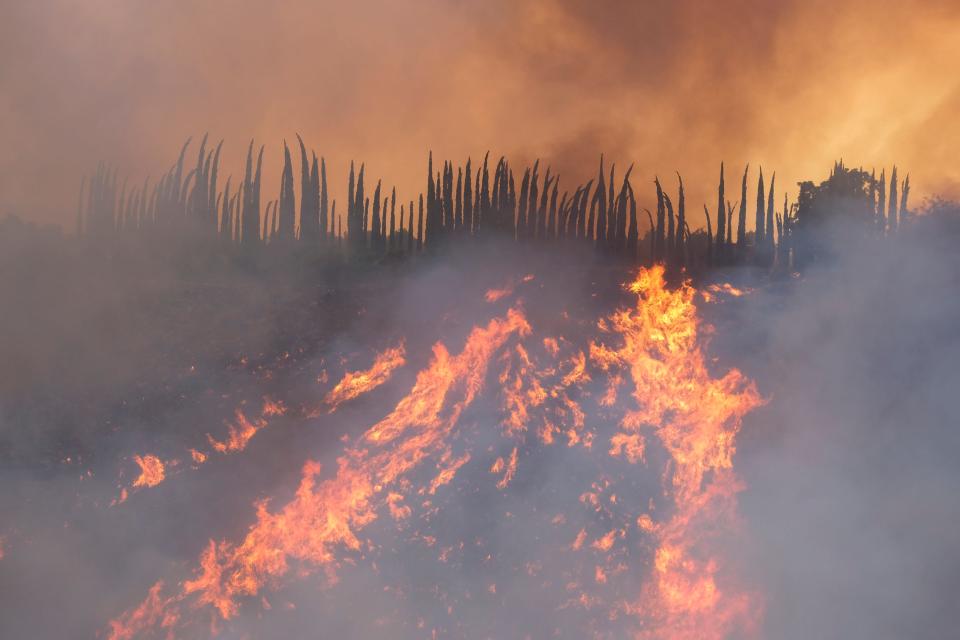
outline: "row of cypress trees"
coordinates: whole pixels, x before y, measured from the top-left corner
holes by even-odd
[[[279,197],[262,206],[261,195],[264,146],[248,146],[242,182],[233,190],[230,176],[221,190],[218,184],[222,142],[209,149],[206,135],[201,142],[194,167],[185,169],[188,139],[173,166],[151,187],[149,179],[128,191],[126,181],[118,187],[117,172],[101,164],[90,179],[82,183],[77,219],[77,232],[91,237],[138,231],[148,238],[163,238],[162,230],[219,239],[223,244],[249,251],[261,246],[300,247],[341,257],[362,258],[417,254],[468,238],[494,234],[525,243],[592,246],[600,254],[635,262],[661,262],[677,270],[753,263],[763,267],[788,266],[795,249],[789,242],[794,229],[820,214],[808,204],[813,196],[812,183],[801,183],[801,198],[791,206],[785,192],[782,210],[775,211],[775,173],[766,186],[762,168],[759,172],[752,231],[747,229],[749,164],[743,172],[739,199],[732,204],[726,196],[725,169],[721,162],[715,211],[704,205],[706,229],[691,230],[688,221],[683,180],[678,172],[676,198],[655,176],[656,213],[644,208],[645,219],[639,218],[636,192],[631,181],[632,165],[618,178],[615,164],[606,169],[603,155],[595,179],[561,190],[561,178],[538,161],[524,169],[518,182],[508,159],[501,157],[491,169],[489,152],[475,170],[471,158],[459,167],[448,161],[435,168],[432,153],[428,155],[426,190],[414,200],[398,204],[397,191],[377,179],[371,195],[364,165],[350,164],[345,208],[340,216],[328,190],[326,164],[298,135],[300,188],[297,196],[293,157],[284,141]],[[907,214],[908,177],[898,186],[894,167],[887,200],[886,174],[853,173],[837,162],[825,186],[853,180],[868,195],[871,225],[884,233],[893,233]]]

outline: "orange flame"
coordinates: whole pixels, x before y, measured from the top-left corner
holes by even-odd
[[[325,403],[330,407],[328,412],[333,413],[342,403],[353,399],[380,386],[389,380],[395,370],[405,364],[405,347],[402,343],[397,346],[389,349],[377,355],[372,366],[366,370],[346,373],[343,378],[326,396]]]
[[[148,605],[161,604],[164,617],[177,617],[178,602],[193,595],[195,607],[210,606],[225,620],[237,614],[239,597],[256,595],[266,583],[276,581],[290,571],[292,562],[297,562],[305,572],[312,566],[322,566],[333,579],[335,568],[334,550],[339,545],[356,550],[362,545],[356,533],[377,518],[378,508],[391,503],[389,488],[432,456],[442,460],[450,455],[450,436],[462,411],[471,404],[482,388],[490,358],[511,335],[526,335],[531,330],[522,313],[511,309],[505,318],[492,319],[486,327],[472,330],[460,355],[452,357],[442,343],[434,345],[434,358],[428,368],[420,372],[412,391],[398,403],[394,410],[360,437],[363,448],[350,449],[338,459],[336,474],[326,481],[320,480],[321,465],[310,460],[304,465],[302,479],[294,499],[277,512],[270,512],[264,502],[257,504],[257,520],[240,544],[211,541],[200,559],[200,568],[195,578],[184,583],[180,593],[163,602],[153,590],[144,603],[110,623],[116,638],[131,637],[155,625],[158,613],[147,616],[140,612]]]
[[[628,607],[648,620],[641,638],[716,639],[728,638],[734,629],[750,629],[759,606],[747,595],[721,589],[717,579],[721,567],[704,532],[709,522],[728,522],[736,520],[736,493],[742,488],[732,469],[736,435],[744,415],[762,403],[754,385],[735,369],[718,379],[708,373],[698,331],[698,320],[693,302],[695,291],[686,283],[674,292],[664,287],[662,266],[642,271],[628,289],[639,296],[636,307],[619,311],[609,318],[609,328],[624,340],[620,348],[599,347],[595,352],[606,366],[618,363],[629,371],[634,384],[633,394],[639,408],[624,417],[621,434],[614,437],[611,453],[627,452],[641,429],[649,425],[672,458],[668,489],[674,501],[674,511],[670,518],[651,527],[657,541],[653,579],[644,590],[639,604]]]
[[[235,409],[235,424],[228,424],[228,438],[223,441],[218,441],[208,434],[207,438],[214,450],[222,454],[238,452],[243,450],[258,431],[267,425],[266,421],[262,419],[249,420],[240,409]]]
[[[135,455],[134,460],[139,466],[141,471],[139,476],[135,479],[132,486],[136,488],[145,487],[153,487],[158,485],[165,480],[165,465],[159,458],[153,455],[147,455],[143,456]]]
[[[752,636],[762,611],[757,597],[739,588],[724,561],[717,534],[735,532],[740,482],[733,469],[736,437],[744,415],[763,402],[752,383],[736,369],[716,378],[707,370],[704,342],[690,284],[667,290],[662,266],[640,271],[627,289],[638,297],[635,305],[619,310],[595,324],[606,337],[582,349],[561,338],[523,342],[532,329],[517,309],[472,330],[458,356],[436,342],[430,364],[418,374],[414,385],[389,414],[354,440],[325,474],[317,461],[306,461],[294,499],[274,510],[265,500],[256,504],[256,519],[240,541],[210,541],[192,578],[167,597],[158,582],[141,604],[110,623],[111,640],[129,639],[149,630],[179,635],[182,608],[213,611],[216,622],[237,617],[242,600],[262,600],[265,587],[278,587],[287,576],[321,571],[332,583],[348,560],[342,557],[345,550],[360,552],[372,547],[362,536],[365,528],[386,513],[403,528],[417,507],[435,511],[434,497],[471,461],[471,451],[458,451],[460,418],[481,392],[494,356],[500,352],[505,366],[499,376],[505,435],[512,443],[509,456],[497,457],[489,469],[502,491],[516,478],[519,457],[535,443],[549,447],[565,434],[567,445],[589,451],[596,438],[595,456],[610,455],[633,465],[646,464],[647,449],[655,444],[670,457],[662,476],[669,507],[638,514],[597,531],[587,526],[563,542],[565,552],[589,555],[584,576],[569,575],[560,583],[570,596],[562,607],[607,608],[602,615],[611,620],[624,613],[632,615],[634,638],[684,640]],[[370,371],[349,373],[327,397],[330,408],[384,382],[405,360],[402,346],[379,355]],[[604,595],[628,569],[628,549],[634,536],[641,535],[650,573],[639,590],[619,601],[605,601]],[[626,500],[614,491],[613,480],[601,476],[579,497],[584,509],[608,522]],[[210,442],[220,452],[242,449],[265,421],[248,422],[240,411],[226,443]],[[588,402],[618,422],[614,433],[601,432]],[[536,351],[541,344],[552,365],[538,368]],[[419,531],[413,537],[431,547],[437,538]],[[439,558],[446,563],[456,547],[440,546]],[[566,516],[558,514],[549,522],[564,527]],[[601,377],[594,398],[591,376]],[[585,584],[601,592],[587,593]]]

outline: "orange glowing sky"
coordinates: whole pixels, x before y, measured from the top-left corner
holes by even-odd
[[[669,181],[677,169],[687,182],[688,210],[698,212],[702,200],[712,207],[718,164],[726,160],[734,186],[745,163],[750,161],[752,194],[758,165],[777,172],[778,192],[804,178],[823,178],[835,158],[866,167],[896,164],[910,172],[915,204],[931,193],[960,198],[960,118],[960,4],[954,0],[922,0],[917,2],[792,0],[779,1],[441,0],[149,2],[145,0],[41,0],[8,4],[0,29],[0,213],[71,227],[80,178],[101,159],[119,166],[133,179],[160,173],[173,160],[183,139],[206,132],[226,139],[227,173],[238,174],[249,137],[267,144],[267,193],[276,197],[281,140],[299,134],[327,159],[335,197],[344,192],[348,160],[364,159],[371,174],[399,187],[402,202],[412,198],[424,181],[427,148],[442,158],[507,154],[515,166],[539,157],[561,172],[561,186],[569,187],[593,173],[601,150],[622,167],[635,161],[634,180],[649,207],[654,173]]]

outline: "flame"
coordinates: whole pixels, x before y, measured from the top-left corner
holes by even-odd
[[[261,416],[265,417],[272,416],[281,416],[286,414],[287,410],[286,406],[282,402],[274,400],[269,397],[264,397],[263,402],[263,407],[261,411]]]
[[[738,288],[729,283],[723,283],[719,284],[711,284],[704,290],[700,292],[705,302],[709,303],[714,302],[716,295],[723,294],[734,298],[738,298],[746,295],[752,293],[753,289],[747,288]]]
[[[362,545],[356,533],[376,519],[378,507],[391,502],[389,487],[396,485],[404,476],[433,456],[441,459],[450,454],[450,436],[462,411],[471,404],[482,388],[490,358],[511,335],[525,335],[531,330],[521,312],[510,309],[505,318],[492,319],[486,327],[472,330],[461,353],[452,357],[442,343],[435,344],[433,362],[419,374],[411,392],[401,400],[390,414],[363,434],[358,444],[364,448],[350,448],[338,459],[336,473],[328,480],[320,480],[321,464],[310,460],[304,465],[301,482],[294,499],[277,512],[270,512],[265,501],[257,504],[257,520],[240,544],[211,541],[200,559],[200,568],[193,580],[184,581],[181,592],[163,601],[152,591],[143,605],[111,622],[111,628],[132,634],[115,638],[130,637],[154,626],[159,611],[146,618],[140,611],[147,605],[161,604],[165,618],[178,618],[178,604],[192,595],[195,607],[210,606],[225,620],[237,615],[240,597],[256,595],[265,584],[275,582],[291,571],[291,562],[297,562],[305,572],[312,567],[323,567],[332,579],[335,574],[335,549],[340,546],[356,550]]]
[[[512,279],[508,280],[506,284],[499,288],[493,288],[488,290],[484,295],[486,302],[491,303],[495,302],[503,298],[513,294],[518,284],[526,283],[531,281],[536,277],[531,274],[527,274],[517,283]]]
[[[135,454],[134,459],[140,468],[140,474],[134,481],[132,486],[135,488],[146,487],[153,487],[158,485],[165,480],[165,465],[157,456],[151,455],[141,456]]]
[[[717,579],[722,564],[712,547],[708,524],[736,521],[736,493],[742,488],[733,470],[734,441],[744,415],[762,403],[754,385],[735,369],[716,379],[708,373],[700,340],[693,288],[688,283],[673,292],[664,286],[662,266],[641,271],[627,289],[639,296],[636,307],[620,310],[608,319],[607,327],[623,341],[622,347],[611,348],[600,345],[592,351],[604,366],[621,365],[630,372],[637,409],[624,416],[621,433],[613,437],[611,455],[625,450],[629,459],[629,444],[639,447],[640,430],[650,427],[673,460],[666,481],[675,506],[671,517],[650,527],[657,542],[653,575],[638,603],[628,608],[648,620],[640,638],[719,639],[728,637],[734,629],[751,629],[760,606],[745,594],[721,589]]]
[[[513,293],[513,286],[510,286],[499,289],[491,289],[486,292],[485,296],[485,300],[490,303],[494,302]]]
[[[517,470],[518,454],[518,448],[514,447],[506,463],[502,457],[498,458],[490,469],[491,473],[497,474],[502,473],[502,477],[497,483],[497,488],[503,490],[509,485],[515,475]]]
[[[209,433],[207,437],[209,442],[215,451],[222,454],[238,452],[243,450],[258,431],[267,425],[266,421],[262,419],[249,420],[240,409],[236,409],[234,417],[236,424],[228,424],[228,438],[223,441],[216,440]]]
[[[389,380],[395,370],[405,364],[405,347],[403,343],[389,349],[377,355],[373,364],[368,370],[348,372],[328,394],[325,398],[325,402],[329,407],[329,412],[333,413],[342,403],[353,399],[380,386]]]
[[[131,640],[136,637],[144,630],[158,627],[167,630],[167,638],[171,640],[175,637],[173,629],[178,620],[178,614],[169,608],[174,598],[164,598],[160,595],[164,585],[163,581],[158,581],[150,589],[147,597],[140,605],[128,612],[120,619],[110,621],[109,628],[108,640]]]
[[[558,583],[568,599],[557,607],[599,611],[600,620],[629,619],[631,636],[644,639],[707,640],[754,636],[763,609],[757,596],[742,589],[723,555],[720,538],[738,531],[737,494],[743,487],[733,468],[736,438],[744,416],[763,402],[752,383],[735,369],[717,377],[708,372],[703,333],[694,300],[698,293],[687,283],[668,290],[662,266],[640,271],[626,288],[637,300],[594,323],[601,337],[578,344],[563,337],[526,340],[533,332],[523,313],[515,309],[471,330],[459,354],[451,354],[442,342],[435,343],[430,364],[418,373],[413,387],[384,418],[347,443],[335,463],[324,469],[318,461],[306,460],[294,498],[276,509],[266,501],[257,502],[254,523],[237,541],[210,540],[191,578],[169,593],[157,582],[142,603],[110,622],[111,638],[118,640],[146,633],[183,637],[188,610],[210,612],[217,624],[236,618],[244,602],[266,602],[265,589],[278,589],[291,577],[320,572],[332,585],[344,567],[373,548],[364,531],[382,515],[402,530],[419,513],[435,513],[444,491],[470,463],[489,458],[467,448],[478,441],[473,420],[460,419],[481,393],[492,366],[499,384],[500,427],[493,435],[509,442],[488,468],[498,489],[505,492],[517,477],[519,458],[527,459],[532,447],[571,446],[614,467],[629,469],[665,455],[662,501],[631,504],[632,491],[617,488],[618,475],[602,473],[579,497],[581,507],[601,524],[573,525],[563,513],[550,516],[549,524],[564,529],[557,552],[585,556],[582,575],[565,571]],[[349,373],[326,397],[330,410],[386,381],[405,357],[402,344],[377,356],[371,370]],[[247,421],[239,410],[226,442],[209,441],[220,453],[242,449],[265,421]],[[413,529],[412,538],[435,549],[444,564],[463,550],[464,542],[448,546],[430,533]],[[619,590],[623,577],[643,567],[643,581],[629,591]],[[520,566],[532,577],[543,570],[542,563],[528,562]],[[497,582],[488,581],[487,592],[496,596]]]

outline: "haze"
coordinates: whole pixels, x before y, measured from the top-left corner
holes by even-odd
[[[551,164],[568,187],[594,173],[600,152],[623,167],[633,161],[639,182],[682,172],[694,213],[702,200],[712,205],[718,164],[724,159],[735,175],[750,161],[753,188],[756,165],[777,173],[778,194],[801,179],[820,178],[840,156],[853,166],[899,166],[910,173],[916,201],[934,193],[960,198],[960,168],[955,159],[960,107],[960,4],[947,0],[905,3],[804,1],[758,2],[531,0],[450,0],[339,2],[158,2],[108,0],[5,2],[0,30],[0,213],[71,229],[81,176],[103,159],[134,180],[163,172],[189,135],[225,138],[226,172],[237,175],[250,137],[267,144],[267,197],[275,197],[281,143],[298,133],[328,161],[335,196],[343,196],[348,160],[365,160],[370,173],[398,186],[403,200],[422,189],[428,148],[442,158],[506,154],[516,166],[538,157]],[[640,204],[652,205],[649,188]]]

